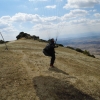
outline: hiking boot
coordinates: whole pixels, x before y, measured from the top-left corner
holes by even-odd
[[[51,64],[49,65],[53,68],[55,67]]]

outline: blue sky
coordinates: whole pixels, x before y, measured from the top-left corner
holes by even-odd
[[[6,41],[7,40],[16,40],[16,36],[21,32],[24,31],[22,32],[28,33],[32,35],[36,35],[44,39],[53,38],[57,37],[57,36],[66,38],[70,36],[78,36],[91,34],[99,34],[100,32],[100,0],[0,0],[0,31],[3,35]],[[0,40],[2,39],[0,36]]]

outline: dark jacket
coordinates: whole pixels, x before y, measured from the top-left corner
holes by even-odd
[[[44,49],[44,53],[45,52],[51,56],[55,53],[55,49],[53,49],[59,46],[55,46],[55,45],[54,41],[50,41],[48,45],[47,43],[47,45]]]
[[[50,49],[48,50],[52,53],[55,53],[55,49],[54,48],[56,47],[54,41],[50,41],[49,46],[50,44]]]

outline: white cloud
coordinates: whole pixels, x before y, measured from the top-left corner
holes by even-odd
[[[18,13],[11,17],[12,16],[4,16],[0,18],[0,31],[3,33],[6,40],[12,40],[16,39],[16,37],[19,33],[19,32],[23,31],[28,33],[32,35],[36,35],[41,37],[39,38],[47,38],[52,36],[53,37],[57,37],[55,36],[59,33],[61,36],[64,35],[66,36],[68,34],[82,34],[90,32],[100,32],[100,27],[99,29],[100,24],[100,20],[98,19],[93,19],[95,20],[90,19],[86,19],[85,16],[89,13],[85,10],[77,9],[73,10],[71,10],[70,13],[64,15],[60,17],[55,16],[49,17],[44,16],[40,16],[36,14],[30,14],[22,13]],[[96,17],[100,17],[100,13],[96,13],[94,14]],[[29,26],[30,25],[32,26]]]
[[[39,24],[35,25],[31,31],[30,32],[30,33],[34,33],[38,34],[41,38],[49,38],[47,37],[51,38],[51,35],[53,38],[57,38],[55,37],[59,34],[61,36],[71,36],[77,34],[75,35],[79,34],[78,35],[89,33],[91,33],[92,35],[93,32],[96,33],[100,32],[100,27],[99,29],[100,24],[100,20],[95,20],[85,19],[81,19],[80,17],[80,19],[68,21],[62,21],[56,24],[53,23],[49,24],[45,25],[47,24]]]
[[[11,24],[11,17],[9,16],[4,16],[0,18],[0,29],[3,29],[10,26]]]
[[[16,29],[15,28],[13,25],[8,25],[5,27],[1,27],[0,31],[2,34],[6,42],[7,41],[16,40],[16,36],[18,35],[19,31]]]
[[[0,20],[8,20],[12,17],[8,16],[4,16],[0,18],[2,19]]]
[[[74,20],[70,21],[70,24],[87,24],[88,20],[86,19],[80,19],[78,20]]]
[[[46,23],[50,22],[51,23],[57,23],[61,21],[60,17],[54,16],[50,17],[45,17],[41,18],[42,20],[42,22]]]
[[[39,23],[45,23],[52,22],[50,23],[55,22],[61,21],[60,20],[60,18],[56,16],[48,17],[46,17],[42,16],[42,17],[36,14],[30,14],[22,13],[18,13],[13,16],[11,17],[13,18],[10,18],[12,22],[17,22],[22,23],[23,22],[27,22],[36,23],[34,24]]]
[[[51,9],[55,9],[56,7],[56,5],[52,5],[50,6],[46,6],[45,8]]]
[[[66,8],[88,8],[96,6],[94,5],[100,4],[100,0],[68,0],[67,4],[62,8],[68,9]]]
[[[9,26],[7,23],[0,23],[0,29],[3,29]]]
[[[98,10],[94,9],[93,12],[96,12]]]
[[[70,13],[64,15],[62,18],[64,20],[71,18],[84,17],[89,13],[85,10],[77,9],[73,10],[71,10]]]
[[[93,10],[89,10],[89,12],[96,12],[98,10],[95,9]]]
[[[30,14],[22,13],[18,13],[16,14],[11,18],[13,22],[29,22],[27,21],[31,22],[29,21],[34,22],[40,22],[41,20],[39,16],[40,15],[34,14],[36,15]]]
[[[100,18],[100,13],[95,13],[94,15],[95,17]]]
[[[10,23],[11,21],[11,17],[9,16],[2,16],[0,19],[0,23]]]

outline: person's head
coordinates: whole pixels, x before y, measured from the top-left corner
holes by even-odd
[[[54,44],[54,39],[53,38],[50,40],[52,44],[53,42]]]
[[[51,40],[52,41],[54,41],[53,37]]]

